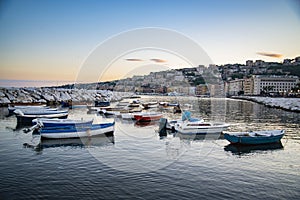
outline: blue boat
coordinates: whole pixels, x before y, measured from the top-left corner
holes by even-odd
[[[108,101],[101,101],[97,100],[93,103],[95,103],[95,107],[105,107],[110,106],[110,102]]]
[[[285,132],[284,130],[267,130],[265,131],[259,131],[239,132],[224,132],[224,138],[233,144],[256,145],[259,144],[266,144],[280,142],[280,141],[283,136]]]
[[[42,138],[54,139],[71,138],[91,137],[106,134],[110,134],[114,132],[114,127],[115,123],[116,122],[113,121],[109,122],[102,122],[95,124],[88,125],[82,126],[62,126],[44,127],[40,127],[39,132]]]
[[[42,118],[39,118],[32,120],[33,125],[35,125],[39,123],[40,125],[41,126],[45,128],[52,127],[80,127],[91,126],[93,122],[93,119],[89,120],[84,120],[64,119],[54,119]]]

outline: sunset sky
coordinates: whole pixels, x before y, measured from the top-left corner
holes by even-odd
[[[167,0],[159,1],[127,0],[119,1],[113,0],[109,1],[91,0],[86,1],[80,0],[73,1],[65,0],[45,0],[41,1],[35,0],[2,0],[0,6],[0,79],[27,80],[60,80],[75,81],[81,68],[94,50],[106,40],[127,31],[149,27],[155,27],[174,31],[187,37],[194,41],[203,49],[214,64],[243,63],[248,59],[281,62],[286,58],[293,58],[300,55],[300,5],[298,0],[253,0],[245,1],[237,0],[185,1]],[[141,51],[125,55],[114,55],[119,58],[114,61],[110,70],[106,72],[105,77],[98,78],[105,80],[121,78],[127,74],[131,74],[134,67],[141,71],[140,67],[153,65],[155,69],[161,65],[163,70],[176,67],[188,67],[188,63],[178,57],[165,52]],[[95,64],[102,68],[101,59],[111,55],[98,55],[100,61]]]

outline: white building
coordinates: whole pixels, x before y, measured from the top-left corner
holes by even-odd
[[[262,91],[266,91],[270,93],[277,93],[284,94],[288,92],[294,87],[295,87],[299,80],[297,76],[271,76],[255,75],[257,76],[253,76],[253,93],[254,95],[258,95],[261,94]]]
[[[243,86],[244,80],[242,79],[235,79],[237,80],[232,80],[227,82],[226,85],[226,93],[229,95],[239,95],[242,90],[243,92]]]

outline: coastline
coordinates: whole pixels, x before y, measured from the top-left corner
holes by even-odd
[[[107,90],[95,90],[73,89],[49,88],[0,88],[0,107],[4,107],[13,104],[38,104],[57,105],[62,103],[81,104],[81,103],[86,104],[93,104],[95,100],[101,100],[114,102],[115,101],[120,101],[124,97],[133,95],[133,93],[125,92],[114,92]]]
[[[94,90],[72,89],[50,88],[0,88],[0,107],[8,106],[10,104],[33,104],[37,103],[41,104],[54,105],[61,104],[62,102],[83,103],[93,103],[95,99],[101,99],[109,101],[120,101],[123,97],[132,95],[135,93],[123,92],[114,92],[107,90]],[[271,97],[249,96],[232,96],[231,99],[237,99],[249,101],[257,103],[262,104],[268,107],[280,109],[288,111],[300,113],[300,98],[293,98]]]
[[[237,99],[249,101],[261,104],[271,108],[275,108],[284,110],[294,112],[300,113],[300,98],[292,98],[274,97],[269,97],[251,96],[232,96],[231,99]]]

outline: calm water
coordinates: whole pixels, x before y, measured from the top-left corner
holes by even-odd
[[[40,141],[39,135],[24,134],[21,127],[17,127],[15,116],[6,117],[7,109],[1,108],[0,139],[0,199],[7,199],[122,199],[227,199],[300,199],[300,114],[267,108],[261,105],[244,101],[217,99],[177,98],[155,97],[143,97],[148,101],[178,101],[182,104],[190,104],[194,116],[202,116],[205,120],[224,121],[231,124],[231,131],[270,129],[286,129],[286,134],[279,144],[275,145],[240,148],[231,145],[219,135],[212,135],[200,138],[182,136],[170,133],[166,136],[159,136],[157,123],[142,124],[116,119],[116,129],[113,137],[99,137],[90,139],[52,140]],[[87,114],[87,108],[70,110],[70,118],[93,118],[95,114]],[[181,116],[172,114],[167,110],[163,110],[165,117],[176,118]]]

